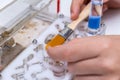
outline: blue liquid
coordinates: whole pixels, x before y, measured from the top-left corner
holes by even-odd
[[[88,27],[91,29],[96,29],[100,28],[101,18],[100,16],[89,16]]]

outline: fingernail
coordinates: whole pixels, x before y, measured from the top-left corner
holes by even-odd
[[[74,13],[71,13],[71,19],[74,20]]]
[[[76,20],[78,18],[77,14],[73,13],[71,15],[71,19],[74,20]]]

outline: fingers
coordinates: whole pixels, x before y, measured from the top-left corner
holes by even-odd
[[[104,12],[108,10],[108,5],[106,4],[110,1],[108,0],[104,0],[103,11]]]
[[[119,75],[115,76],[117,75],[114,75],[102,76],[90,75],[86,75],[88,76],[74,76],[73,80],[119,80]]]
[[[109,72],[103,64],[101,60],[97,58],[92,59],[88,60],[87,60],[74,63],[72,63],[68,64],[68,71],[73,74],[78,75],[103,75],[108,73]]]
[[[99,37],[88,37],[84,38],[74,39],[74,40],[69,42],[69,43],[59,46],[52,48],[48,48],[48,53],[53,59],[58,60],[70,62],[74,62],[87,59],[97,57],[95,56],[99,56],[100,52],[101,51],[105,48],[107,47],[107,40],[106,42],[105,38]]]
[[[109,2],[109,0],[103,0],[104,4],[105,3]]]
[[[108,10],[108,6],[106,4],[104,5],[103,6],[103,13]]]
[[[71,19],[73,20],[77,19],[79,15],[81,10],[83,9],[85,5],[83,4],[87,4],[90,0],[72,0],[71,9]],[[106,3],[110,1],[108,0],[103,0],[105,5],[104,7],[103,5],[103,12],[105,12],[108,8],[107,4]]]
[[[75,80],[102,80],[102,77],[100,76],[76,76],[72,79]]]
[[[108,4],[109,8],[120,8],[120,0],[109,0]]]
[[[73,20],[77,19],[79,14],[84,1],[85,0],[72,0],[71,9],[71,19]]]

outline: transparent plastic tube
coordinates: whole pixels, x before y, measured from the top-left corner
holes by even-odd
[[[92,0],[91,3],[91,11],[90,16],[102,17],[100,16],[102,16],[102,12],[103,0]]]
[[[90,36],[101,35],[105,34],[105,29],[106,29],[104,24],[101,24],[101,20],[102,14],[103,10],[102,12],[103,4],[103,0],[92,0],[91,3],[91,9],[89,17],[88,26],[88,27],[85,33],[85,36]]]

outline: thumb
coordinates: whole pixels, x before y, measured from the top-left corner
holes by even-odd
[[[65,54],[63,53],[67,52],[67,46],[63,45],[59,45],[61,46],[52,47],[48,47],[47,51],[48,55],[54,59],[54,60],[59,61],[64,61],[65,57]]]

